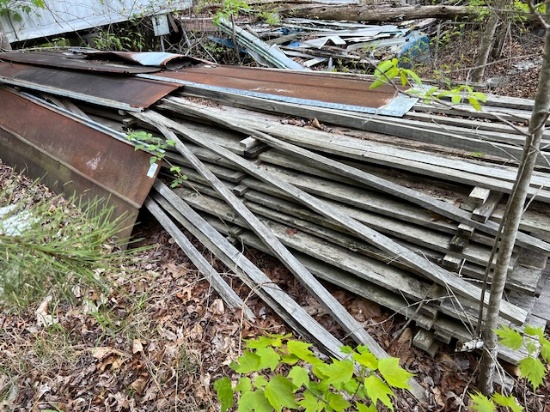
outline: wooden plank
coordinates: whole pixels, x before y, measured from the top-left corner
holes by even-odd
[[[198,97],[205,97],[217,100],[223,103],[239,107],[250,108],[302,117],[308,119],[316,118],[320,121],[349,128],[350,127],[367,131],[391,135],[403,138],[440,144],[444,140],[448,146],[452,144],[454,148],[475,153],[481,152],[485,154],[507,159],[521,159],[521,147],[496,142],[485,142],[479,139],[464,137],[463,135],[434,130],[429,130],[423,127],[415,127],[397,122],[388,121],[381,116],[371,115],[349,114],[345,112],[328,109],[323,109],[280,102],[264,100],[264,99],[206,90],[186,86],[186,91],[182,93],[183,96]],[[536,159],[538,165],[544,166],[545,162],[540,157]],[[165,108],[165,98],[159,107]]]
[[[209,141],[198,140],[193,137],[193,133],[180,124],[153,111],[148,111],[141,113],[131,113],[139,119],[171,128],[195,143],[214,151],[227,159],[232,161],[248,173],[261,180],[275,186],[297,201],[328,218],[332,219],[355,235],[368,242],[394,258],[406,262],[418,273],[437,283],[447,287],[457,294],[477,301],[482,298],[481,289],[468,283],[442,268],[436,266],[423,257],[398,244],[386,236],[368,227],[354,219],[336,210],[324,202],[279,179],[275,179],[272,175],[267,173],[256,165],[249,162],[229,151]],[[528,313],[518,308],[505,302],[501,306],[500,312],[502,316],[515,322],[523,323]],[[485,294],[484,304],[488,304],[489,296]]]
[[[328,292],[318,281],[288,250],[262,221],[255,216],[231,190],[224,185],[181,141],[177,136],[162,123],[158,123],[153,119],[149,120],[169,139],[175,141],[175,147],[209,183],[232,208],[245,220],[247,224],[272,252],[295,276],[302,284],[333,317],[339,325],[359,343],[367,346],[373,353],[380,348],[377,343],[348,312],[333,295]],[[185,136],[196,141],[197,137],[192,138],[187,129]],[[147,116],[140,119],[147,121]]]
[[[491,216],[494,211],[497,207],[503,197],[503,193],[492,191],[485,202],[474,209],[472,213],[472,218],[473,220],[485,223]]]
[[[260,218],[283,243],[294,250],[317,258],[317,259],[353,274],[361,278],[397,293],[403,294],[412,298],[419,299],[426,295],[429,285],[422,280],[415,278],[405,271],[390,266],[386,263],[368,259],[346,248],[329,243],[318,237],[302,231],[288,231],[289,227],[265,218]],[[200,195],[184,189],[177,189],[173,191],[193,207],[229,222],[246,227],[246,222],[235,215],[228,206],[219,200]]]
[[[438,350],[439,346],[435,339],[433,331],[431,331],[424,329],[419,329],[413,338],[412,342],[414,346],[425,351],[432,357],[434,357]]]
[[[472,189],[472,190],[469,196],[474,202],[476,205],[480,205],[486,202],[491,192],[487,189],[482,187],[477,186]]]
[[[237,268],[244,273],[252,281],[247,284],[257,293],[268,301],[274,300],[278,305],[270,305],[283,319],[291,324],[297,330],[304,331],[307,336],[311,336],[319,345],[337,359],[342,359],[346,356],[340,350],[341,344],[338,340],[310,316],[292,299],[285,293],[233,246],[218,232],[206,222],[184,202],[158,180],[153,187],[168,201],[162,202],[163,207],[174,217],[198,238],[230,268]],[[411,388],[410,392],[419,400],[425,399],[424,389],[412,378],[408,382]],[[387,353],[380,347],[373,346],[372,353],[378,358],[388,357]]]
[[[494,235],[499,231],[498,224],[489,221],[485,223],[472,221],[470,214],[444,202],[437,201],[430,196],[425,195],[416,191],[351,167],[323,156],[318,155],[310,151],[282,141],[262,132],[237,125],[230,119],[224,118],[218,113],[211,115],[205,110],[200,110],[200,106],[192,108],[190,104],[178,108],[183,112],[188,112],[233,129],[239,130],[248,134],[253,135],[271,146],[299,158],[303,161],[333,173],[358,181],[383,192],[391,194],[401,199],[407,200],[448,218],[467,224],[484,232]],[[522,246],[532,247],[542,251],[550,252],[550,244],[539,239],[520,232],[517,236],[516,242]]]
[[[252,321],[256,318],[250,309],[225,281],[221,276],[200,253],[163,211],[158,204],[150,198],[147,198],[144,205],[167,231],[172,237],[193,263],[229,307],[235,309],[241,309],[247,319]]]

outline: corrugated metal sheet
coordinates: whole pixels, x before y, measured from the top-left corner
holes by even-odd
[[[290,71],[224,66],[201,66],[175,71],[136,75],[143,78],[157,79],[167,81],[171,79],[183,85],[187,85],[215,91],[226,92],[269,100],[362,113],[373,113],[390,116],[403,116],[413,106],[417,99],[399,93],[391,86],[385,85],[373,90],[369,89],[371,82],[367,80],[340,76],[334,76],[312,72],[294,72]]]
[[[66,70],[26,65],[8,62],[9,63],[0,63],[0,83],[12,85],[34,90],[43,91],[56,95],[68,97],[87,102],[130,111],[138,111],[148,107],[180,86],[176,84],[125,76]]]
[[[135,151],[133,146],[121,139],[116,132],[108,133],[105,127],[96,127],[90,123],[33,99],[0,87],[0,152],[3,160],[19,170],[24,170],[27,175],[33,178],[39,178],[53,190],[71,196],[75,193],[83,196],[85,200],[103,199],[115,208],[113,218],[124,215],[129,219],[128,226],[120,235],[125,238],[130,235],[132,224],[152,185],[158,172],[158,166],[150,164],[150,155],[142,151]]]
[[[70,52],[61,52],[57,51],[47,52],[48,51],[23,52],[15,51],[13,52],[0,53],[0,60],[33,65],[40,66],[62,68],[77,70],[92,71],[110,73],[118,73],[122,74],[129,73],[152,73],[160,70],[160,68],[139,66],[134,64],[133,65],[116,62],[109,62],[94,60],[82,54],[78,54]]]
[[[21,22],[5,16],[0,16],[1,21],[10,42],[34,39],[59,35],[65,33],[88,29],[114,23],[125,21],[135,16],[148,15],[177,10],[184,10],[190,8],[192,4],[192,0],[180,0],[176,1],[168,0],[50,0],[44,0],[46,7],[29,14],[23,14]]]

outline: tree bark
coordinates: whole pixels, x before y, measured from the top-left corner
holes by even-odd
[[[483,330],[484,350],[480,365],[479,388],[484,394],[489,395],[493,392],[493,380],[495,371],[497,354],[497,345],[498,341],[494,331],[498,326],[498,315],[506,279],[508,266],[519,227],[527,195],[527,191],[531,178],[543,133],[545,123],[548,118],[550,106],[550,30],[547,25],[545,33],[545,41],[542,66],[534,106],[529,125],[529,135],[526,139],[521,163],[519,167],[514,190],[509,200],[510,204],[507,214],[501,223],[503,227],[495,271],[492,284],[487,317]],[[550,0],[546,0],[546,13],[544,17],[546,24],[550,24]]]
[[[11,46],[4,29],[2,24],[0,21],[0,51],[12,50]]]
[[[475,66],[472,72],[472,80],[474,83],[478,83],[482,82],[485,71],[491,52],[493,49],[495,44],[502,40],[504,43],[504,39],[496,39],[495,37],[499,24],[508,24],[512,17],[511,8],[512,10],[512,0],[498,0],[493,3],[489,3],[490,13],[485,30],[484,30],[476,60]]]
[[[464,6],[446,6],[442,5],[430,6],[415,6],[393,7],[374,5],[337,5],[317,4],[313,3],[311,4],[294,4],[287,6],[284,5],[271,7],[270,10],[278,12],[282,17],[295,17],[328,20],[338,20],[380,22],[398,21],[427,18],[462,18],[475,16],[478,13],[471,8]]]

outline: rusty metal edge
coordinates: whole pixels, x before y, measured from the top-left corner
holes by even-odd
[[[134,107],[128,104],[112,100],[95,97],[77,92],[72,92],[53,87],[42,85],[36,83],[0,76],[0,82],[5,84],[48,93],[58,96],[62,96],[102,106],[133,112],[140,112],[144,109],[140,107]]]
[[[83,201],[84,207],[89,204],[103,198],[106,206],[114,206],[111,219],[121,219],[124,224],[118,234],[119,238],[125,241],[129,240],[141,206],[119,196],[98,182],[94,181],[71,166],[53,156],[22,137],[0,126],[0,152],[2,161],[12,166],[15,170],[41,182],[57,193],[70,198],[78,194]]]

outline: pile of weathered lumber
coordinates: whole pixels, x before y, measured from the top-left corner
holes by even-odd
[[[355,109],[356,105],[310,105],[305,101],[221,88],[185,79],[185,86],[146,109],[122,113],[94,101],[94,105],[73,100],[66,108],[116,130],[144,128],[178,143],[165,157],[188,177],[186,184],[173,190],[159,179],[145,205],[177,241],[229,305],[242,307],[249,318],[254,316],[220,275],[202,258],[183,234],[182,227],[189,231],[296,330],[313,339],[335,356],[339,356],[339,342],[245,257],[237,244],[245,244],[276,256],[356,341],[368,345],[378,357],[386,354],[318,280],[327,281],[402,314],[417,325],[415,345],[434,352],[438,341],[470,343],[479,337],[480,301],[489,301],[484,289],[491,279],[492,246],[511,191],[524,138],[523,129],[533,102],[490,96],[484,111],[476,112],[466,105],[450,106],[416,102],[403,118],[383,116]],[[546,206],[550,201],[550,174],[543,147],[529,193],[530,200],[518,236],[506,286],[506,299],[501,308],[502,323],[520,327],[526,324],[544,325],[550,317],[547,309],[550,291],[544,271],[549,251],[550,217]],[[258,73],[248,70],[237,80],[226,77],[225,81],[242,82]],[[516,361],[520,354],[502,351],[502,358]],[[325,78],[337,84],[337,76],[318,74],[314,81]],[[156,77],[159,82],[170,81],[166,72]],[[491,121],[497,117],[510,125]],[[156,75],[138,75],[153,80]],[[167,168],[162,179],[170,178]],[[41,94],[53,102],[60,100]],[[270,71],[259,71],[260,78]]]
[[[157,185],[158,193],[152,197],[170,214],[206,244],[216,242],[192,225],[199,217],[224,236],[273,254],[307,285],[312,286],[308,273],[379,303],[414,320],[419,328],[414,343],[428,350],[434,350],[434,339],[449,343],[453,338],[466,343],[476,338],[479,309],[486,269],[491,262],[491,250],[508,194],[512,189],[521,140],[520,128],[494,132],[500,125],[444,115],[451,109],[434,109],[418,102],[404,120],[308,108],[301,108],[333,123],[344,125],[352,118],[364,126],[354,130],[335,128],[329,131],[293,125],[275,116],[234,107],[201,102],[183,97],[166,97],[151,111],[134,115],[145,125],[153,126],[168,139],[181,139],[183,143],[169,157],[171,162],[181,165],[188,178],[187,186],[173,190]],[[545,324],[544,303],[547,292],[540,296],[546,280],[542,275],[549,247],[544,241],[550,232],[550,218],[544,205],[550,200],[548,191],[549,175],[542,167],[534,176],[530,195],[532,202],[526,211],[509,272],[506,301],[501,310],[503,324]],[[530,102],[522,101],[525,111],[502,109],[500,115],[517,121],[526,117]],[[485,116],[505,102],[495,97],[480,116]],[[466,106],[452,109],[454,114],[475,117]],[[358,130],[380,128],[391,136]],[[518,355],[504,351],[501,357],[514,361]],[[327,297],[313,292],[322,302]],[[258,102],[250,99],[250,109]],[[411,140],[395,139],[401,135]],[[244,97],[239,105],[247,106]],[[187,213],[192,209],[193,219]]]

